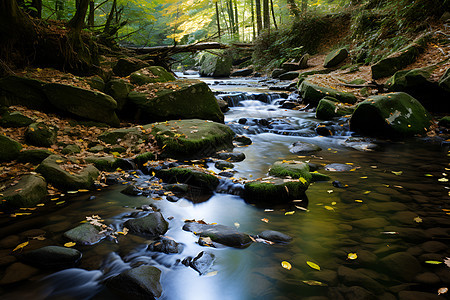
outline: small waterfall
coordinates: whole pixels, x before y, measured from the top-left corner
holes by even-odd
[[[256,106],[254,105],[248,105],[241,103],[245,101],[251,100],[258,101],[253,103],[260,105],[262,101],[262,103],[270,104],[276,100],[285,99],[289,96],[287,94],[275,93],[259,93],[251,92],[253,93],[243,92],[238,93],[234,92],[223,92],[214,94],[216,97],[223,100],[227,102],[229,107],[248,106]]]

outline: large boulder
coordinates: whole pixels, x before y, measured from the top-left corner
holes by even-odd
[[[48,109],[50,105],[46,96],[42,89],[45,83],[41,81],[17,76],[8,76],[0,79],[0,103],[7,106],[16,105],[22,105],[30,108],[42,110],[43,109]]]
[[[232,59],[230,56],[216,55],[209,53],[204,53],[200,60],[200,76],[215,77],[226,77],[230,76],[232,65]]]
[[[316,172],[310,172],[310,168],[308,164],[304,162],[296,161],[278,161],[273,164],[269,170],[269,175],[281,178],[296,179],[300,179],[303,183],[308,182],[320,181],[324,181],[329,180],[329,176]]]
[[[56,187],[65,190],[91,189],[94,185],[94,181],[99,175],[98,169],[91,165],[89,165],[82,170],[82,171],[78,173],[73,173],[63,169],[62,166],[67,163],[67,159],[64,158],[57,155],[51,155],[44,160],[37,168],[36,171],[42,174],[45,179],[50,183]]]
[[[353,94],[345,92],[341,92],[331,88],[316,85],[306,80],[304,80],[299,87],[299,91],[304,103],[309,103],[315,106],[318,104],[321,99],[328,96],[334,98],[340,102],[352,104],[356,103],[357,99]]]
[[[248,202],[267,203],[284,203],[296,200],[303,199],[310,182],[306,180],[292,179],[282,179],[273,177],[269,177],[262,180],[247,182],[244,187],[244,197]]]
[[[424,49],[422,45],[415,42],[381,60],[375,64],[371,68],[372,74],[372,78],[376,80],[385,77],[390,76],[396,73],[397,71],[402,69],[415,61],[418,56]]]
[[[20,112],[16,111],[12,112],[6,112],[0,116],[0,125],[3,127],[25,127],[29,125],[34,122],[34,120],[24,115]]]
[[[21,148],[22,150],[22,145],[18,142],[2,134],[0,134],[0,161],[10,161],[16,159],[19,155]]]
[[[91,120],[105,123],[114,126],[118,126],[120,122],[115,112],[118,103],[110,96],[101,92],[89,90],[68,85],[53,83],[44,85],[44,91],[52,105],[58,109],[73,114],[73,115]]]
[[[117,104],[117,109],[120,111],[126,103],[128,94],[130,93],[133,87],[133,85],[123,79],[113,79],[109,81],[108,81],[105,86],[105,92],[116,100]]]
[[[17,160],[20,162],[36,164],[39,164],[45,159],[54,153],[47,149],[30,149],[28,150],[22,150],[19,154]]]
[[[3,195],[1,199],[6,200],[6,205],[14,207],[32,207],[46,198],[47,194],[47,183],[42,177],[34,175],[26,175],[21,178],[17,184],[4,190],[2,193]]]
[[[348,56],[348,50],[345,48],[341,48],[334,50],[327,55],[324,62],[324,67],[327,68],[335,67],[336,66],[345,60]]]
[[[155,84],[152,89],[144,93],[133,91],[128,95],[129,105],[125,110],[127,114],[134,119],[144,121],[162,121],[174,119],[190,119],[195,118],[214,121],[223,123],[224,117],[216,100],[212,92],[207,85],[207,84],[198,80],[179,80],[160,84]]]
[[[168,229],[168,222],[164,218],[160,212],[154,212],[144,217],[129,220],[124,223],[124,227],[129,228],[130,232],[135,234],[139,234],[151,237],[157,237],[166,233]]]
[[[120,58],[117,62],[113,67],[113,71],[116,75],[121,77],[125,77],[136,71],[148,66],[150,65],[146,62],[136,58],[130,57],[123,57],[125,58]]]
[[[331,97],[326,97],[321,99],[318,104],[316,110],[316,118],[323,120],[330,120],[334,118],[352,114],[355,108],[354,106],[349,106],[339,102],[335,99]]]
[[[157,177],[162,179],[168,183],[183,183],[201,188],[202,189],[210,191],[214,191],[219,184],[219,179],[213,175],[199,168],[191,167],[176,167],[168,169],[164,169],[157,172],[156,175]]]
[[[56,246],[46,246],[41,248],[24,253],[21,257],[24,261],[31,265],[35,266],[39,268],[48,269],[60,269],[74,267],[80,260],[82,256],[81,252],[75,249],[71,248]]]
[[[134,72],[130,76],[130,80],[133,84],[142,85],[150,83],[165,82],[174,81],[175,79],[174,75],[165,70],[163,67],[157,66],[150,66],[152,67],[147,67]]]
[[[366,100],[357,105],[356,109],[350,120],[350,130],[366,135],[375,136],[402,137],[425,133],[433,123],[431,115],[426,110],[416,99],[405,93],[392,93],[374,96],[370,97]]]
[[[206,157],[220,150],[233,148],[232,141],[235,134],[228,126],[218,123],[195,119],[190,120],[172,121],[156,123],[144,126],[144,128],[152,127],[152,134],[155,138],[159,146],[163,148],[164,154],[171,157],[182,158]]]
[[[212,241],[226,246],[238,248],[244,248],[249,246],[252,242],[251,237],[247,234],[238,231],[233,227],[217,224],[202,224],[195,222],[188,222],[183,226],[183,230],[191,232],[201,237],[209,237]]]
[[[89,223],[84,223],[70,230],[66,231],[63,235],[65,238],[77,243],[81,245],[90,245],[95,244],[102,240],[102,239],[106,237],[106,233],[102,232],[102,229]]]
[[[162,293],[162,287],[160,283],[161,271],[156,267],[145,265],[140,265],[142,266],[127,270],[113,277],[109,278],[105,281],[105,284],[110,290],[119,295],[120,299],[152,299],[159,298]]]
[[[296,141],[298,142],[295,142],[289,146],[289,151],[292,153],[299,155],[309,155],[313,154],[322,150],[320,147],[314,144],[309,143],[301,141]]]
[[[57,134],[58,128],[53,126],[49,126],[44,123],[40,122],[38,123],[33,123],[29,125],[25,133],[26,142],[32,145],[42,147],[49,147],[56,143],[57,139]]]

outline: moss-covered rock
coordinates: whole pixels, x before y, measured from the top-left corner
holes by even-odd
[[[123,57],[125,58],[120,58],[117,62],[113,67],[113,73],[120,77],[125,77],[136,71],[149,66],[150,65],[146,62],[136,58],[130,57]]]
[[[114,145],[120,142],[120,141],[129,140],[137,141],[141,139],[144,139],[145,137],[143,130],[139,127],[131,127],[129,128],[123,128],[112,130],[107,131],[98,136],[98,139],[108,144]]]
[[[82,171],[77,174],[72,174],[61,167],[61,165],[66,163],[67,160],[57,155],[51,155],[44,160],[37,168],[36,171],[42,174],[45,179],[50,183],[56,187],[64,190],[68,190],[89,189],[93,188],[95,179],[100,175],[98,169],[91,165],[85,167]]]
[[[84,223],[64,233],[64,237],[81,245],[91,245],[97,243],[107,236],[105,233],[101,233],[101,229],[89,223]]]
[[[41,162],[49,156],[53,154],[52,152],[47,149],[32,149],[28,150],[22,150],[19,154],[17,160],[20,162],[36,164],[40,164]]]
[[[22,149],[22,145],[18,142],[4,135],[0,134],[0,161],[10,161],[16,159],[19,155],[20,150]]]
[[[324,62],[324,67],[327,68],[335,67],[336,66],[345,60],[348,56],[348,50],[345,48],[341,48],[334,50],[327,55]]]
[[[159,146],[163,147],[164,155],[179,158],[201,158],[209,156],[220,150],[233,148],[232,141],[235,134],[228,126],[222,124],[196,119],[191,120],[171,121],[151,124],[143,127],[146,128],[152,128],[152,132]]]
[[[0,125],[3,127],[25,127],[29,125],[34,122],[34,120],[28,117],[17,111],[13,111],[15,112],[7,112],[1,115],[0,118]]]
[[[68,112],[76,116],[105,123],[114,126],[118,126],[120,122],[115,112],[117,106],[117,102],[112,97],[101,92],[94,91],[67,85],[54,83],[44,85],[44,91],[52,105],[63,112]]]
[[[25,138],[26,142],[32,145],[40,147],[49,147],[56,143],[57,138],[57,134],[58,128],[52,126],[48,126],[44,123],[41,122],[37,123],[33,123],[29,125],[25,133]]]
[[[6,201],[6,205],[13,207],[32,207],[41,201],[45,200],[47,193],[47,183],[42,177],[34,175],[26,175],[21,178],[17,184],[1,192],[4,195],[0,197]]]
[[[137,166],[143,166],[146,162],[151,161],[155,159],[155,154],[151,152],[147,152],[138,155],[133,159]]]
[[[0,79],[0,103],[7,106],[16,105],[22,105],[33,109],[37,109],[41,110],[50,108],[50,104],[45,94],[42,90],[42,88],[45,84],[44,82],[37,80],[16,76],[8,76]]]
[[[223,54],[216,55],[209,53],[203,53],[200,62],[200,76],[213,77],[226,77],[230,76],[231,71],[232,67],[232,59],[230,56],[222,55]]]
[[[244,187],[244,198],[250,202],[273,203],[281,203],[304,198],[305,196],[305,192],[310,184],[307,180],[291,179],[268,178],[263,181],[254,181],[246,183]]]
[[[73,154],[80,153],[81,151],[81,147],[75,144],[71,144],[66,146],[62,149],[61,153],[65,155],[69,154]]]
[[[157,66],[151,66],[139,70],[134,72],[130,75],[130,80],[133,84],[140,85],[151,83],[165,82],[174,81],[175,79],[174,75],[167,71],[163,67]]]
[[[128,94],[130,93],[133,87],[133,85],[132,85],[123,79],[113,79],[109,81],[108,81],[105,86],[105,93],[109,95],[115,99],[117,103],[117,110],[121,110],[126,103]]]
[[[423,46],[418,43],[412,43],[404,48],[390,55],[386,58],[381,60],[375,64],[371,68],[372,74],[372,78],[376,80],[385,77],[390,76],[396,73],[397,71],[402,69],[415,61],[418,56],[423,50]]]
[[[94,165],[98,170],[112,172],[110,171],[114,171],[118,168],[122,168],[129,163],[123,162],[123,159],[114,157],[115,156],[101,156],[103,157],[95,156],[89,156],[85,158],[85,161]]]
[[[352,106],[345,105],[342,103],[340,103],[335,99],[331,97],[325,97],[319,101],[316,111],[316,118],[323,120],[330,120],[336,117],[352,114],[355,108]]]
[[[164,169],[157,172],[156,175],[157,177],[162,179],[168,183],[172,183],[176,182],[179,183],[183,183],[194,186],[199,187],[206,190],[213,191],[217,187],[219,183],[219,179],[213,175],[202,169],[191,167],[176,167],[168,169]]]
[[[307,182],[311,182],[312,177],[309,171],[309,166],[307,163],[295,161],[285,161],[281,162],[279,161],[274,163],[271,167],[268,174],[277,177],[284,178],[289,177],[295,179],[304,178]]]
[[[372,136],[385,136],[402,137],[425,133],[429,128],[432,123],[432,117],[420,103],[416,99],[405,93],[392,93],[374,96],[370,97],[366,100],[357,105],[356,109],[350,121],[350,129],[356,132]]]
[[[327,96],[332,97],[343,103],[347,103],[352,104],[356,103],[357,99],[353,94],[345,92],[341,92],[331,88],[319,86],[312,83],[306,80],[304,80],[299,87],[299,91],[304,103],[309,103],[314,105],[318,104],[320,100]]]
[[[431,82],[427,81],[431,74],[431,70],[428,68],[420,68],[422,69],[417,69],[400,71],[396,72],[387,82],[388,91],[393,92],[398,92],[400,91],[407,92],[407,90],[419,85],[423,85]]]
[[[89,77],[85,78],[85,81],[90,87],[99,91],[104,91],[105,89],[105,83],[103,79],[99,76],[97,75],[96,75]]]
[[[178,80],[164,84],[155,85],[156,92],[141,93],[133,91],[128,96],[130,107],[127,108],[128,113],[138,121],[161,121],[175,119],[189,119],[196,118],[223,123],[224,117],[216,100],[212,92],[207,85],[207,84],[198,80]]]

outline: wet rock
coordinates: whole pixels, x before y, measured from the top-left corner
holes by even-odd
[[[426,133],[432,123],[432,117],[420,103],[416,99],[405,93],[399,92],[369,97],[368,99],[358,104],[357,107],[350,120],[350,129],[358,133],[371,136],[403,137]]]
[[[75,144],[71,144],[73,145],[68,145],[62,149],[61,153],[65,155],[72,154],[80,153],[81,152],[81,148],[77,145]]]
[[[233,163],[226,161],[217,161],[214,166],[218,169],[221,170],[231,169],[235,167],[234,166]]]
[[[168,228],[168,222],[164,218],[160,212],[155,212],[141,218],[128,220],[124,223],[124,227],[128,228],[131,233],[137,234],[141,234],[146,236],[155,237],[162,235],[167,232]]]
[[[240,162],[244,160],[245,158],[245,154],[243,153],[224,152],[223,152],[215,154],[217,155],[214,156],[219,159],[228,161],[233,162]]]
[[[293,239],[290,236],[280,232],[271,230],[267,230],[262,232],[257,236],[263,239],[277,243],[287,243],[291,241]]]
[[[34,175],[24,175],[19,181],[16,185],[9,188],[2,192],[3,198],[8,206],[17,207],[32,207],[41,201],[46,200],[47,192],[47,183],[42,177]]]
[[[377,229],[382,228],[388,225],[389,224],[384,218],[380,217],[374,217],[370,218],[366,218],[354,221],[350,223],[352,226],[364,229]]]
[[[94,184],[94,180],[99,176],[99,171],[94,166],[90,165],[86,167],[80,172],[77,174],[72,174],[65,170],[61,168],[60,164],[64,163],[68,160],[57,155],[51,155],[44,160],[37,168],[36,171],[42,174],[45,179],[50,183],[59,188],[65,190],[69,190],[88,189],[92,188]]]
[[[296,102],[288,101],[284,101],[280,107],[280,108],[285,109],[292,109],[300,105]]]
[[[349,137],[342,143],[344,146],[352,148],[359,151],[371,151],[377,148],[377,145],[370,140],[372,139],[366,138]]]
[[[167,71],[161,66],[149,66],[134,72],[130,75],[130,81],[132,84],[141,85],[152,83],[169,82],[176,80],[173,74]]]
[[[341,48],[334,50],[327,55],[324,62],[324,67],[327,68],[335,67],[336,66],[345,60],[348,56],[348,50],[345,48]]]
[[[138,196],[143,194],[142,190],[138,189],[139,188],[132,184],[130,185],[129,185],[124,189],[120,192],[123,194],[131,196]]]
[[[278,77],[288,71],[284,70],[286,69],[281,69],[277,68],[279,69],[274,69],[271,74],[271,78],[278,78]]]
[[[337,188],[346,188],[346,186],[339,181],[336,180],[332,182],[332,185]]]
[[[325,166],[324,168],[326,171],[339,172],[346,172],[351,170],[355,167],[354,166],[345,164],[333,163]]]
[[[117,103],[117,108],[119,111],[123,108],[126,103],[128,94],[130,93],[133,88],[133,85],[123,79],[112,79],[106,83],[105,88],[105,93],[109,95],[115,99]]]
[[[230,76],[231,72],[232,64],[232,58],[229,56],[223,56],[215,55],[208,53],[204,53],[200,59],[199,64],[200,62],[200,70],[199,74],[203,77],[226,77]]]
[[[203,120],[195,119],[190,120],[172,121],[143,126],[145,129],[153,126],[152,133],[160,146],[163,147],[164,155],[171,157],[182,158],[203,158],[224,149],[233,149],[232,141],[235,134],[228,126],[213,122],[207,122]],[[175,131],[171,129],[173,127]]]
[[[162,179],[166,182],[170,183],[175,182],[179,182],[198,187],[205,190],[209,191],[213,191],[219,184],[219,179],[213,175],[201,169],[192,167],[176,167],[174,168],[159,170],[156,174],[157,177]]]
[[[378,260],[377,256],[371,252],[366,250],[359,250],[358,252],[357,250],[358,260],[358,261],[361,265],[366,266],[373,266]]]
[[[31,149],[29,150],[22,150],[19,154],[17,158],[18,161],[26,163],[39,164],[45,159],[49,156],[53,154],[54,153],[46,149]]]
[[[105,233],[100,233],[100,230],[95,226],[88,223],[83,224],[78,226],[64,233],[64,237],[79,244],[84,245],[91,245],[97,243],[106,237]]]
[[[189,266],[191,267],[195,270],[201,275],[207,274],[208,270],[209,271],[213,264],[215,260],[215,255],[209,252],[207,252],[201,251],[195,258],[190,261]]]
[[[234,176],[234,173],[233,172],[229,172],[223,171],[224,172],[220,172],[218,175],[223,177],[227,177],[230,178]]]
[[[258,181],[247,182],[244,187],[244,197],[248,202],[269,203],[285,203],[294,200],[302,199],[305,197],[305,193],[310,183],[310,181],[306,179],[301,180],[289,179],[281,179],[273,177],[263,181]]]
[[[16,262],[11,265],[4,271],[4,275],[3,276],[0,280],[0,285],[12,284],[13,283],[19,282],[25,280],[38,273],[38,269],[35,268],[24,264],[19,262]]]
[[[352,114],[354,110],[354,106],[349,106],[339,102],[337,99],[327,96],[320,100],[317,106],[316,113],[316,118],[322,120],[330,120],[334,118]]]
[[[33,123],[35,121],[34,120],[24,115],[20,112],[16,111],[12,112],[8,112],[4,113],[0,116],[0,126],[8,128],[9,127],[25,127]]]
[[[385,290],[383,286],[375,280],[360,272],[344,266],[340,266],[338,269],[338,275],[342,283],[350,286],[357,285],[362,287],[376,294],[382,294]]]
[[[252,140],[248,137],[243,135],[239,135],[235,136],[233,140],[239,144],[242,145],[250,145],[252,144]]]
[[[162,293],[162,287],[160,283],[161,271],[156,267],[145,265],[140,265],[142,266],[127,270],[114,277],[110,278],[105,281],[105,285],[112,291],[124,299],[154,299],[160,297]]]
[[[163,186],[165,190],[174,192],[175,193],[182,193],[180,194],[187,193],[189,190],[189,185],[181,183],[176,183],[178,184],[167,184]]]
[[[436,294],[429,293],[416,291],[400,291],[398,295],[398,299],[401,300],[441,300],[444,299]]]
[[[20,150],[22,149],[22,145],[18,142],[2,134],[0,136],[0,161],[11,161],[17,158],[19,155]]]
[[[244,69],[236,70],[229,75],[232,77],[244,77],[252,75],[253,71],[253,69],[251,68],[246,68]]]
[[[149,66],[149,63],[146,62],[137,58],[131,57],[123,57],[125,58],[120,58],[117,62],[113,67],[113,70],[114,74],[120,77],[124,77],[128,76],[132,73],[145,67]]]
[[[420,272],[421,268],[419,261],[415,258],[409,254],[405,252],[399,252],[392,254],[385,257],[380,260],[381,266],[387,271],[394,276],[398,277],[407,282],[409,282]]]
[[[319,86],[312,83],[306,80],[304,80],[301,84],[299,88],[300,95],[303,100],[303,103],[307,104],[308,103],[316,107],[320,100],[327,96],[333,97],[339,101],[339,102],[352,104],[356,103],[357,99],[354,95],[350,93],[342,92],[326,87]]]
[[[300,155],[308,155],[313,154],[322,150],[320,147],[314,144],[309,143],[300,141],[297,141],[289,146],[289,151],[292,153]]]
[[[444,251],[448,249],[448,246],[445,244],[441,242],[435,241],[427,241],[421,245],[421,248],[426,252],[435,253]]]
[[[375,300],[380,299],[375,296],[375,295],[364,288],[359,286],[353,286],[349,288],[344,290],[345,292],[345,299],[348,300]]]
[[[441,283],[441,281],[439,277],[435,274],[431,272],[427,272],[419,274],[412,280],[415,282],[416,282],[427,285],[437,285]]]
[[[89,156],[85,158],[86,162],[94,164],[94,165],[98,170],[112,172],[110,171],[114,171],[118,168],[121,168],[126,170],[129,169],[124,166],[128,166],[127,165],[123,159],[114,157],[115,156]]]
[[[295,179],[303,178],[305,181],[306,188],[312,180],[312,176],[309,170],[309,166],[307,163],[296,161],[278,161],[273,164],[269,170],[268,174],[276,177],[285,178],[287,177]]]
[[[216,98],[217,102],[222,113],[225,113],[229,111],[230,110],[228,102],[225,100],[220,98]]]
[[[26,142],[32,145],[42,147],[49,147],[54,144],[55,144],[57,136],[57,128],[51,126],[47,126],[45,123],[39,122],[41,123],[33,123],[29,125],[25,133]]]
[[[299,72],[293,71],[288,71],[290,72],[286,72],[278,76],[280,77],[277,77],[281,80],[292,80],[298,78],[299,74]]]
[[[244,248],[248,246],[252,243],[252,240],[248,234],[242,233],[236,230],[235,228],[227,226],[214,224],[216,225],[201,224],[194,222],[188,222],[183,226],[183,230],[187,231],[192,232],[201,237],[209,237],[212,241],[226,246],[238,248]]]
[[[162,252],[167,254],[174,253],[181,253],[183,250],[183,245],[171,239],[164,237],[162,237],[162,238],[155,241],[148,246],[147,250],[157,252]]]
[[[315,129],[314,129],[316,133],[320,136],[333,136],[334,134],[334,128],[333,130],[332,126],[328,126],[323,124],[318,124]]]
[[[60,269],[74,267],[80,260],[82,256],[81,252],[75,249],[71,248],[55,246],[48,246],[24,253],[20,258],[31,265],[44,269],[48,268],[53,269]]]

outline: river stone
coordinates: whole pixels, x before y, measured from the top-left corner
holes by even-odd
[[[47,183],[42,177],[34,175],[26,175],[21,178],[17,184],[12,187],[8,188],[2,192],[2,199],[6,200],[6,205],[14,207],[33,207],[38,203],[46,199],[47,193]]]
[[[75,144],[71,144],[69,145],[68,145],[62,149],[61,153],[65,155],[72,154],[80,153],[81,151],[81,147]]]
[[[143,194],[142,190],[137,187],[133,184],[131,184],[126,187],[126,188],[121,191],[122,194],[132,196],[138,196]]]
[[[126,103],[128,94],[130,93],[133,88],[133,85],[123,79],[112,79],[106,83],[105,88],[105,92],[117,101],[117,108],[119,111],[123,108]]]
[[[218,178],[202,169],[194,167],[187,166],[185,167],[176,167],[168,169],[164,169],[156,172],[156,176],[162,179],[168,183],[178,182],[183,183],[194,186],[199,187],[206,190],[213,191],[219,184],[219,180]]]
[[[136,234],[140,234],[152,237],[157,237],[166,233],[168,229],[168,222],[164,218],[160,212],[153,212],[146,216],[141,218],[127,220],[124,224],[124,227],[129,228],[130,232]]]
[[[308,184],[312,181],[312,176],[309,171],[309,166],[307,163],[296,161],[278,161],[273,164],[269,170],[268,174],[272,176],[283,178],[289,177],[295,179],[303,178]]]
[[[237,135],[236,137],[235,135],[234,141],[240,145],[242,146],[243,145],[250,145],[252,144],[252,140],[248,137],[243,135]]]
[[[154,153],[152,152],[145,152],[134,157],[133,160],[136,165],[140,167],[147,163],[148,161],[152,161],[156,158]]]
[[[35,268],[24,264],[19,262],[16,262],[11,265],[4,271],[4,275],[3,276],[0,280],[0,285],[3,285],[10,284],[22,281],[27,279],[38,273],[38,269]]]
[[[233,162],[240,162],[244,160],[246,156],[245,155],[244,153],[223,152],[222,152],[215,154],[215,157],[219,159],[228,161]]]
[[[277,243],[287,243],[291,241],[292,239],[292,237],[283,233],[276,231],[271,230],[267,230],[262,232],[257,236],[263,239]]]
[[[187,193],[189,190],[189,185],[181,183],[176,183],[178,184],[167,184],[163,186],[165,190],[174,192],[175,193]]]
[[[399,299],[400,300],[440,300],[444,299],[442,297],[437,295],[437,294],[423,292],[417,291],[402,291],[398,293]]]
[[[34,120],[24,115],[20,112],[16,111],[12,112],[7,112],[1,115],[0,118],[0,125],[3,127],[25,127],[29,125],[34,122]]]
[[[128,115],[138,121],[160,121],[180,119],[194,119],[211,120],[215,122],[224,123],[224,116],[220,108],[214,95],[206,83],[198,80],[191,80],[185,79],[159,84],[155,84],[154,89],[151,93],[144,92],[144,93],[134,91],[129,94],[128,98],[129,102],[126,108]]]
[[[99,175],[99,170],[90,164],[77,174],[73,174],[61,168],[59,164],[62,163],[66,163],[67,159],[57,155],[50,155],[37,167],[36,171],[42,174],[45,179],[50,183],[56,187],[65,190],[91,189],[94,185],[94,181],[96,180]]]
[[[417,224],[415,220],[414,219],[418,216],[416,213],[409,211],[398,211],[400,212],[396,212],[392,217],[391,215],[391,220],[404,224],[410,225]]]
[[[441,242],[437,241],[427,241],[421,245],[421,248],[426,252],[435,253],[444,251],[448,249],[448,246],[445,244]]]
[[[372,139],[363,137],[348,137],[343,143],[342,141],[342,145],[352,148],[359,151],[372,151],[379,146],[376,145],[378,144],[373,143]]]
[[[299,72],[294,71],[291,71],[284,73],[279,76],[279,79],[282,80],[292,80],[298,78],[299,74]]]
[[[178,158],[204,158],[220,150],[233,148],[232,141],[235,134],[228,126],[222,124],[197,119],[172,121],[150,124],[143,128],[152,127],[152,134],[160,147],[164,147],[163,152],[166,156]]]
[[[177,253],[181,253],[183,250],[183,245],[169,238],[163,237],[162,238],[155,241],[148,246],[147,250],[157,252],[162,252],[168,254],[173,253],[173,254]]]
[[[409,207],[404,204],[396,202],[369,202],[368,205],[369,209],[374,210],[372,211],[383,212],[402,211],[409,209],[407,208]]]
[[[236,70],[231,73],[230,76],[231,77],[244,77],[249,76],[253,74],[253,68],[246,68],[244,69]]]
[[[426,133],[433,122],[431,116],[419,102],[408,94],[400,92],[380,95],[370,97],[366,100],[357,105],[356,109],[350,120],[350,130],[367,135],[377,136],[402,137]]]
[[[217,161],[214,166],[218,169],[224,171],[222,170],[230,169],[234,168],[234,167],[233,163],[226,161]]]
[[[128,140],[133,141],[137,141],[143,138],[144,138],[144,133],[143,133],[141,128],[137,127],[132,127],[128,128],[124,128],[109,130],[105,132],[98,136],[98,139],[108,144],[114,145],[122,141]]]
[[[42,147],[49,147],[56,143],[57,138],[57,134],[58,128],[51,126],[46,125],[45,123],[40,122],[38,123],[33,123],[29,125],[25,133],[26,142],[32,145]]]
[[[203,77],[226,77],[230,76],[231,72],[232,64],[232,59],[230,56],[216,55],[209,53],[203,53],[200,59],[200,70],[199,74]]]
[[[151,67],[146,67],[134,72],[130,75],[130,79],[131,83],[138,85],[142,85],[150,83],[165,82],[174,81],[175,79],[174,75],[170,73],[160,66],[149,66]]]
[[[162,287],[160,283],[161,271],[156,267],[145,265],[140,265],[142,266],[127,270],[114,277],[110,278],[105,281],[105,285],[111,290],[119,295],[121,299],[154,299],[160,297],[162,293]]]
[[[388,225],[389,223],[382,217],[374,217],[370,218],[366,218],[354,221],[351,222],[350,225],[360,228],[365,229],[377,229],[382,228]]]
[[[303,155],[308,155],[313,154],[322,150],[320,147],[314,144],[309,143],[301,141],[297,141],[289,146],[289,151],[294,154]]]
[[[299,92],[302,99],[303,99],[303,103],[307,104],[311,104],[316,107],[320,100],[327,96],[337,99],[339,102],[352,104],[356,103],[357,99],[353,94],[345,92],[341,92],[331,88],[316,85],[306,80],[304,80],[301,84],[299,88]]]
[[[22,145],[18,142],[13,139],[6,136],[2,134],[0,134],[0,161],[11,161],[17,158],[18,158],[21,148],[22,150]]]
[[[381,60],[375,64],[371,66],[372,76],[373,79],[378,79],[392,75],[399,70],[414,62],[420,53],[423,51],[423,47],[419,43],[415,42],[398,51]]]
[[[71,248],[56,246],[48,246],[24,253],[21,258],[26,262],[36,267],[44,269],[48,268],[53,269],[60,269],[74,267],[80,260],[82,256],[81,252],[75,249]]]
[[[427,285],[437,285],[441,283],[441,281],[439,277],[435,274],[431,272],[427,272],[419,274],[414,278],[414,280],[412,281]]]
[[[305,192],[311,182],[306,179],[301,180],[289,179],[281,179],[273,177],[265,178],[265,181],[255,181],[247,182],[244,186],[244,198],[250,202],[273,203],[283,203],[304,198],[305,196]]]
[[[381,294],[385,291],[383,286],[379,283],[373,279],[366,275],[361,272],[352,269],[344,266],[339,266],[338,271],[338,275],[342,283],[350,286],[353,285],[357,285],[362,287],[376,294]]]
[[[115,112],[117,106],[117,102],[112,97],[101,92],[89,90],[77,87],[57,83],[45,84],[44,91],[52,105],[64,112],[68,112],[76,116],[99,122],[105,123],[112,126],[119,126],[120,122]]]
[[[421,271],[421,267],[419,262],[416,258],[405,252],[398,252],[389,255],[385,257],[380,260],[381,265],[388,273],[401,279],[407,282],[409,282]]]
[[[316,118],[322,120],[330,120],[336,117],[339,117],[347,115],[351,115],[354,111],[354,106],[348,106],[343,104],[339,102],[335,99],[331,97],[325,97],[319,101],[316,111]]]
[[[189,262],[189,266],[193,268],[195,270],[201,275],[207,274],[208,270],[209,271],[213,264],[215,260],[215,255],[209,252],[206,252],[202,251],[193,259]]]
[[[214,242],[227,246],[237,248],[245,248],[249,246],[252,242],[252,240],[248,234],[242,233],[238,231],[233,227],[222,225],[214,224],[212,225],[196,223],[197,222],[188,222],[183,225],[183,230],[191,232],[201,237],[209,237]]]
[[[89,156],[84,159],[87,163],[92,163],[98,170],[112,172],[110,171],[114,171],[118,168],[123,168],[125,164],[123,160],[124,159],[113,157],[115,156]]]
[[[85,223],[65,232],[64,237],[78,244],[85,245],[92,245],[97,243],[107,236],[105,233],[100,233],[101,230],[94,226],[89,223]]]
[[[344,172],[352,170],[354,167],[355,166],[344,164],[337,163],[333,163],[325,166],[324,168],[326,171],[339,172]]]
[[[324,62],[324,67],[327,68],[335,67],[336,66],[345,60],[348,56],[348,50],[345,48],[341,48],[334,50],[327,55]]]
[[[17,76],[8,76],[0,79],[0,93],[3,95],[0,98],[0,105],[12,106],[15,105],[22,105],[29,108],[41,110],[44,109],[48,109],[50,105],[47,98],[43,92],[42,88],[45,83],[41,81]]]

